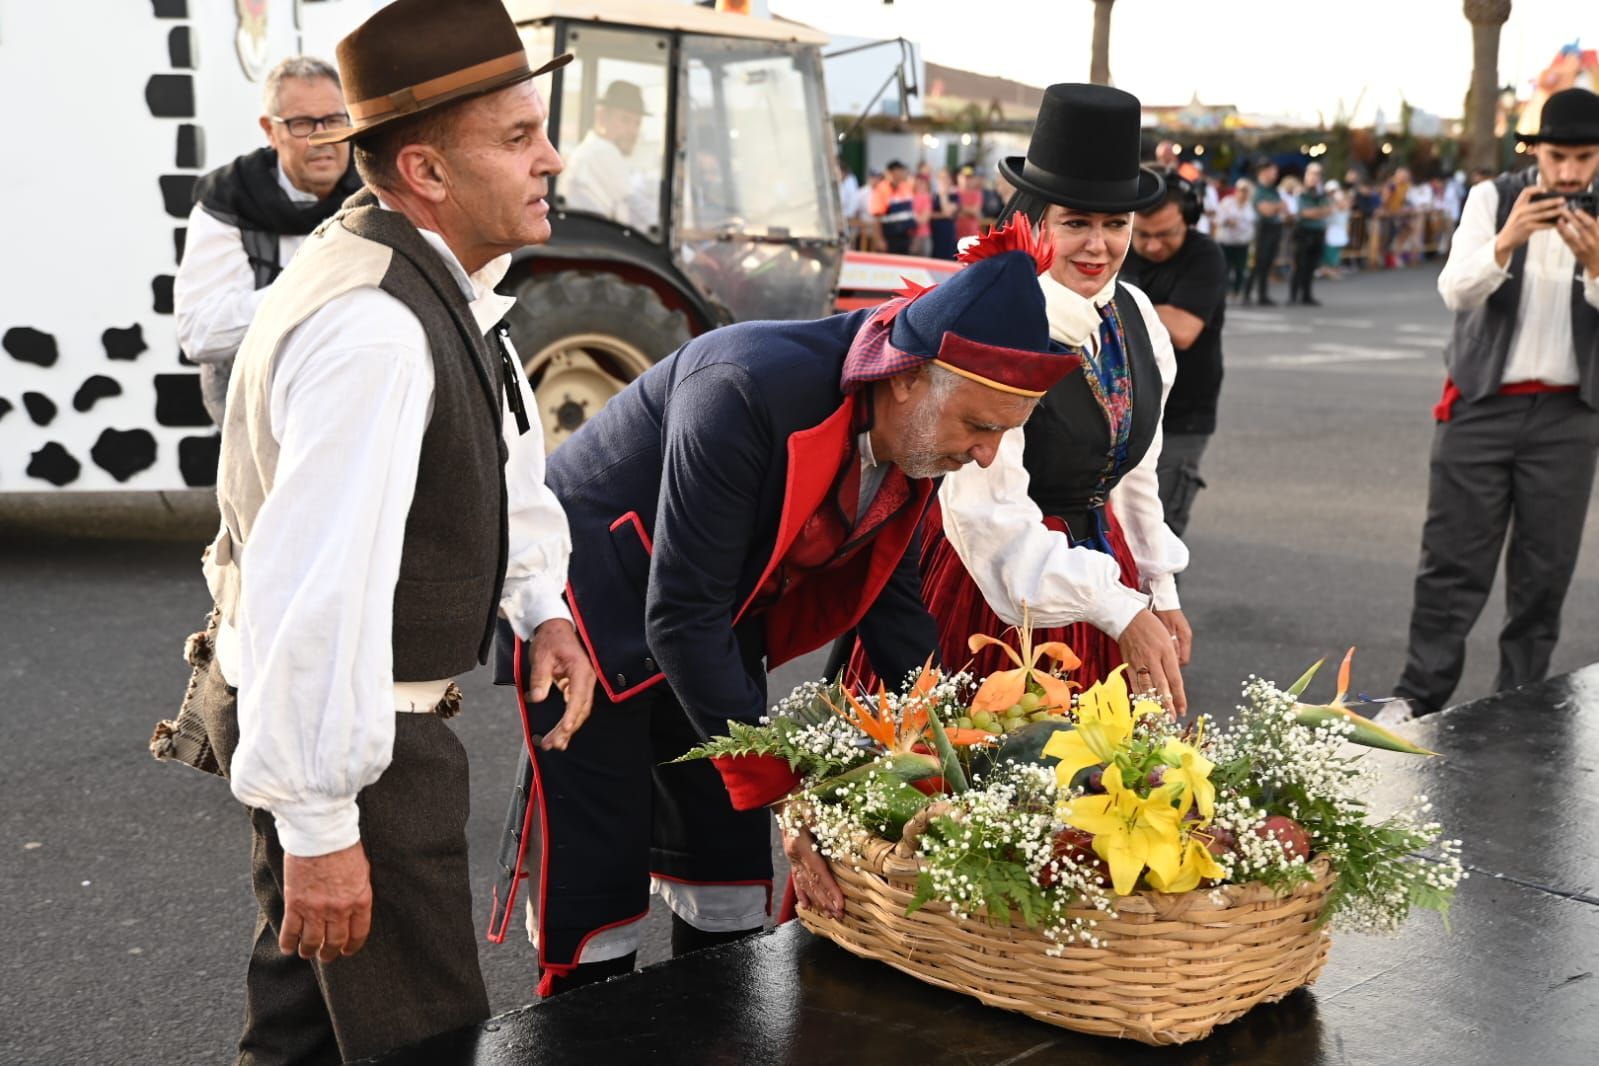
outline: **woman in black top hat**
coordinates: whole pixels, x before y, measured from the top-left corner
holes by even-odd
[[[1021,620],[1025,603],[1038,640],[1064,640],[1083,661],[1072,677],[1087,686],[1127,662],[1129,688],[1170,696],[1174,710],[1185,709],[1180,673],[1192,639],[1176,598],[1175,575],[1187,566],[1188,551],[1165,524],[1156,478],[1162,408],[1177,365],[1169,336],[1144,294],[1116,280],[1131,237],[1132,213],[1158,205],[1167,194],[1161,176],[1140,166],[1140,106],[1135,96],[1109,87],[1063,83],[1047,89],[1026,157],[1002,160],[1000,170],[1017,190],[1003,216],[1024,214],[1054,248],[1054,263],[1039,280],[1045,294],[1053,338],[1084,354],[1084,367],[1049,391],[1025,427],[1008,433],[990,467],[970,465],[946,477],[940,495],[942,530],[932,518],[924,529],[923,598],[940,627],[941,659],[952,668],[971,660],[966,638],[973,633],[996,635]],[[978,677],[1009,665],[990,647],[970,667]]]

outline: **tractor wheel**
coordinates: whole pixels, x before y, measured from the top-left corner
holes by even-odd
[[[607,273],[562,272],[528,277],[512,289],[518,302],[507,317],[513,342],[534,389],[547,451],[553,451],[636,377],[691,338],[686,314],[666,308],[654,291]]]

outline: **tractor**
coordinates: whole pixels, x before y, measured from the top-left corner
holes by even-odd
[[[549,86],[549,131],[567,166],[549,193],[554,238],[519,253],[501,289],[519,300],[507,319],[512,339],[537,394],[547,447],[555,449],[624,386],[697,333],[738,320],[815,318],[833,311],[846,248],[833,164],[836,148],[823,85],[823,33],[795,24],[656,0],[506,0],[534,64],[567,50],[576,57]]]

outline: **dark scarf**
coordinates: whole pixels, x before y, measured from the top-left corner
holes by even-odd
[[[278,182],[278,156],[273,148],[262,148],[239,157],[202,178],[196,188],[196,200],[207,212],[226,224],[245,230],[254,230],[279,236],[310,234],[318,225],[337,212],[347,198],[362,188],[362,182],[352,164],[330,194],[314,202],[298,203],[289,198]]]

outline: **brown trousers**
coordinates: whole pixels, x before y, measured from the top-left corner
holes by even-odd
[[[378,781],[357,795],[362,842],[371,868],[373,911],[371,935],[362,951],[329,964],[282,955],[277,944],[283,916],[283,853],[270,812],[252,809],[253,881],[259,908],[246,980],[246,1017],[237,1060],[240,1066],[336,1063],[374,1055],[488,1018],[488,1000],[478,965],[472,914],[465,829],[469,810],[468,768],[466,750],[444,720],[431,714],[397,713],[392,763]],[[216,753],[224,773],[230,765],[237,734],[224,730]]]

